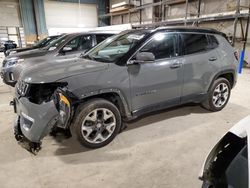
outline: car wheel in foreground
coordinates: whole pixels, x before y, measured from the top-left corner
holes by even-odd
[[[228,80],[224,78],[217,78],[219,79],[215,80],[210,89],[208,93],[208,95],[206,99],[202,104],[202,106],[208,110],[215,112],[218,111],[222,110],[226,105],[227,104],[230,97],[231,92],[231,88],[230,84]]]
[[[76,119],[74,124],[77,137],[81,144],[89,148],[99,148],[104,146],[108,144],[113,140],[120,130],[121,126],[121,116],[119,111],[116,106],[112,103],[106,100],[102,99],[95,99],[87,102],[79,106],[76,115]]]

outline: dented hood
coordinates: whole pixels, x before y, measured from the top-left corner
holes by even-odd
[[[47,83],[54,82],[60,80],[64,78],[70,77],[81,74],[104,70],[105,69],[109,67],[108,63],[104,63],[85,59],[79,57],[77,58],[67,59],[55,60],[48,62],[38,64],[31,67],[30,68],[26,67],[22,73],[21,78],[21,80],[23,80],[28,83]]]

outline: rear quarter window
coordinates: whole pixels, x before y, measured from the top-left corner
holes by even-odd
[[[219,43],[215,36],[211,35],[208,35],[209,43],[208,49],[209,48],[210,49],[214,49],[218,47],[219,45]]]

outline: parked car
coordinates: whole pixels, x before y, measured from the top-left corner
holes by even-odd
[[[98,43],[111,36],[118,33],[120,31],[95,31],[93,32],[78,33],[68,34],[64,35],[59,38],[48,45],[42,48],[31,50],[10,55],[4,59],[1,72],[1,75],[3,79],[3,82],[11,86],[15,86],[20,74],[25,67],[33,66],[46,61],[63,61],[67,59],[78,57],[82,53],[90,49]]]
[[[39,145],[42,138],[50,131],[52,126],[57,126],[66,129],[70,127],[74,129],[79,141],[88,148],[98,148],[106,145],[112,141],[122,128],[122,122],[133,119],[144,114],[174,106],[192,102],[201,103],[203,107],[211,111],[220,111],[225,107],[229,99],[231,90],[235,85],[237,78],[237,61],[233,49],[226,39],[224,34],[212,29],[172,27],[154,29],[145,29],[128,31],[109,38],[90,50],[83,56],[73,59],[68,59],[59,63],[47,62],[31,68],[24,71],[16,87],[16,93],[14,105],[18,116],[16,127],[18,137],[25,137],[31,142]]]
[[[15,42],[16,41],[8,40],[6,42],[5,40],[4,46],[4,50],[3,51],[6,57],[6,53],[7,51],[12,49],[16,49],[17,45]]]
[[[21,48],[10,49],[6,51],[5,55],[8,56],[12,54],[19,53],[17,52],[22,52],[34,49],[41,48],[46,46],[51,42],[61,36],[59,35],[54,35],[56,36],[51,36],[47,37],[36,43],[33,46]]]
[[[203,182],[202,188],[250,188],[249,179],[249,175],[248,158],[249,152],[248,145],[249,141],[248,140],[250,132],[250,116],[248,116],[242,120],[230,129],[230,130],[215,146],[211,151],[208,156],[202,168],[201,173],[199,177]]]

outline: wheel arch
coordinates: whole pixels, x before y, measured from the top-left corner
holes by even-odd
[[[113,103],[119,110],[123,119],[131,119],[132,117],[130,109],[127,101],[122,93],[119,89],[104,89],[106,90],[93,91],[89,93],[84,94],[77,104],[75,105],[78,105],[91,99],[97,98],[101,98],[109,101]]]
[[[230,84],[231,88],[233,88],[235,84],[236,79],[235,70],[231,69],[226,69],[228,70],[224,70],[217,73],[212,80],[212,82],[211,82],[209,87],[208,90],[209,91],[213,84],[215,80],[217,80],[219,78],[224,78],[228,80]]]

